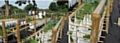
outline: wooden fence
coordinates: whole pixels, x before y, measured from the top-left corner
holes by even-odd
[[[107,0],[101,0],[101,1],[95,10],[93,14],[92,26],[91,37],[90,36],[91,40],[90,38],[90,43],[99,43],[97,42],[103,43],[103,41],[100,41],[100,38],[105,38],[105,36],[101,36],[102,33],[101,32],[103,31],[107,33],[108,33],[109,20],[110,12],[112,12],[112,9],[114,0],[108,0],[107,5],[105,5],[106,1]],[[103,8],[105,8],[103,14],[102,19],[100,16],[101,11],[102,13]],[[105,30],[101,29],[105,27]],[[106,22],[107,23],[104,23],[104,19]],[[105,24],[106,24],[106,26],[102,26]]]

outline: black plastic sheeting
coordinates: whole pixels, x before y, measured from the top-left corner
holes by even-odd
[[[120,10],[119,12],[120,8],[119,6],[120,6],[118,3],[118,0],[114,0],[113,7],[113,11],[110,16],[109,22],[109,26],[108,35],[106,35],[106,37],[104,41],[104,43],[120,43],[120,26],[119,26],[116,24],[114,23],[118,23],[118,19],[120,16]]]
[[[64,27],[62,33],[62,38],[60,39],[60,43],[68,43],[68,38],[67,31],[69,30],[68,26],[68,22],[65,22]]]

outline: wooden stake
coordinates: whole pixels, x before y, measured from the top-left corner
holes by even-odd
[[[78,5],[81,4],[81,0],[78,0]]]
[[[36,20],[35,16],[33,16],[34,24],[34,34],[36,31]]]
[[[4,41],[6,43],[8,43],[7,35],[5,25],[5,21],[2,21],[2,28]]]
[[[21,19],[19,17],[18,22],[18,24],[21,25]]]
[[[63,18],[60,30],[60,38],[62,38],[62,30],[63,32],[64,24],[65,21]],[[62,17],[64,18],[64,16]]]
[[[21,43],[20,36],[20,34],[19,23],[16,24],[17,34],[17,43]]]
[[[26,16],[26,23],[28,23],[28,16]]]
[[[56,43],[56,36],[57,32],[54,28],[54,30],[52,30],[52,43]]]
[[[47,17],[45,15],[45,27],[47,24]]]
[[[97,43],[99,31],[99,26],[100,18],[99,14],[93,14],[92,27],[90,38],[90,43]]]

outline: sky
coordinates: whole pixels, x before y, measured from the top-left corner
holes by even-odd
[[[51,2],[56,1],[54,0],[36,0],[37,7],[41,9],[48,9]],[[25,6],[29,4],[28,3],[26,4],[22,4],[22,6],[18,6],[18,4],[15,4],[16,0],[9,0],[9,4],[11,4],[18,7],[22,9],[24,9]],[[0,0],[0,7],[5,4],[4,0]]]

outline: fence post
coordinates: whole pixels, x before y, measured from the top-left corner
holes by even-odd
[[[99,14],[94,13],[93,16],[92,23],[92,27],[90,39],[90,43],[97,43],[99,30],[99,26],[100,18]]]
[[[112,1],[108,0],[110,1],[110,12],[112,12],[113,8],[113,6],[114,0],[110,0]]]
[[[47,17],[45,15],[45,27],[47,24]]]
[[[26,23],[28,23],[28,16],[26,16]]]
[[[54,28],[52,31],[52,43],[56,43],[56,34],[57,32]]]
[[[17,43],[21,43],[20,36],[20,29],[19,25],[21,24],[17,23],[16,25],[17,33]]]
[[[78,5],[81,4],[81,0],[78,0]]]
[[[62,32],[64,25],[65,20],[63,19],[62,20],[62,21],[60,29],[60,38],[62,38]],[[63,16],[63,18],[66,18],[64,16]]]
[[[36,20],[35,16],[33,16],[34,24],[34,34],[36,31]]]
[[[5,25],[5,21],[2,21],[2,28],[4,41],[6,43],[8,43],[7,35]]]

